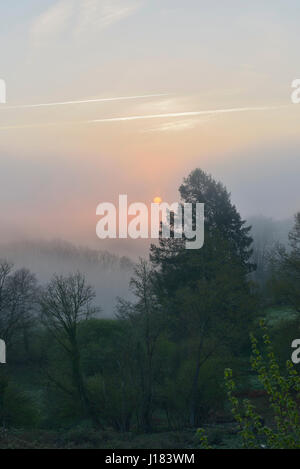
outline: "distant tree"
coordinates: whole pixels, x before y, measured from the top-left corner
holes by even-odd
[[[253,274],[254,281],[263,289],[267,280],[269,271],[269,257],[271,251],[279,240],[276,231],[276,223],[272,219],[261,216],[251,217],[251,226],[252,224],[251,234],[253,237],[253,252],[252,259],[257,268]]]
[[[251,274],[254,281],[259,287],[262,299],[266,303],[270,303],[270,292],[268,286],[272,270],[272,264],[271,262],[274,251],[276,252],[279,244],[286,248],[288,247],[288,236],[293,224],[290,219],[282,220],[275,220],[262,216],[255,216],[248,219],[248,220],[251,225],[251,235],[253,238],[253,250],[252,261],[256,266],[256,270]]]
[[[12,273],[13,265],[5,260],[1,260],[0,263],[0,337],[6,341],[8,341],[9,335],[9,330],[13,329],[10,323],[12,321],[8,321],[7,312],[9,305],[9,296],[7,290],[7,284],[9,276]]]
[[[272,268],[273,270],[271,282],[272,288],[276,299],[291,306],[300,313],[300,211],[295,216],[295,222],[293,227],[289,234],[289,249],[286,249],[283,245],[279,245],[273,253],[272,262]]]
[[[296,258],[300,257],[300,212],[299,212],[295,215],[294,226],[292,229],[289,234],[289,239],[292,250],[292,252],[298,257]]]
[[[79,323],[92,317],[96,310],[92,305],[95,296],[95,292],[91,286],[86,284],[85,276],[78,272],[65,277],[61,275],[55,275],[42,293],[40,300],[42,322],[56,340],[66,352],[70,360],[72,368],[72,379],[74,388],[86,414],[90,417],[95,424],[99,426],[99,419],[94,410],[94,407],[88,395],[81,367],[80,350],[78,342],[78,329]]]

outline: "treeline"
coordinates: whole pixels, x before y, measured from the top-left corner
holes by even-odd
[[[185,250],[184,240],[160,238],[158,245],[151,245],[149,261],[141,259],[135,267],[130,284],[133,301],[118,298],[115,320],[99,319],[99,308],[95,304],[95,290],[80,272],[68,275],[55,275],[46,286],[41,286],[34,275],[27,269],[15,270],[9,262],[2,260],[0,264],[0,337],[6,341],[8,365],[0,365],[0,418],[2,427],[24,427],[60,430],[80,425],[126,432],[134,430],[146,433],[162,428],[171,429],[194,428],[205,422],[227,421],[229,414],[223,382],[224,368],[234,368],[242,392],[248,392],[253,383],[249,362],[250,348],[249,333],[258,327],[258,318],[271,316],[275,342],[283,360],[288,357],[292,335],[297,332],[300,307],[300,214],[296,215],[294,228],[290,232],[288,249],[275,243],[263,254],[264,278],[255,278],[256,266],[250,229],[230,200],[230,195],[225,187],[198,168],[185,179],[179,189],[182,202],[205,204],[205,243],[201,250]]]

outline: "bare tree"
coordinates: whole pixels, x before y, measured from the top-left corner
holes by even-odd
[[[6,261],[0,261],[0,335],[5,341],[7,345],[11,344],[16,334],[21,331],[26,345],[28,338],[28,330],[32,323],[36,311],[37,299],[37,292],[38,290],[36,277],[29,270],[22,268],[13,272],[13,265]]]
[[[134,270],[134,275],[131,280],[130,287],[137,300],[133,303],[119,299],[117,309],[119,318],[127,319],[132,324],[133,330],[133,334],[136,338],[137,344],[137,357],[142,398],[141,407],[141,417],[143,430],[147,432],[151,431],[151,416],[153,408],[154,361],[155,352],[158,339],[162,331],[162,320],[161,309],[155,293],[154,282],[154,272],[150,263],[145,260],[140,259]]]
[[[58,343],[63,347],[70,360],[72,368],[72,378],[74,388],[86,414],[91,418],[95,425],[99,425],[99,421],[87,391],[85,384],[80,362],[80,350],[78,342],[78,327],[81,321],[88,320],[98,309],[92,306],[95,295],[94,289],[86,283],[85,277],[79,272],[65,277],[61,275],[55,275],[42,293],[40,300],[42,322],[50,332]]]
[[[7,280],[12,270],[13,265],[2,259],[0,262],[0,336],[6,341],[6,337],[7,319],[7,315],[8,297],[6,288]]]

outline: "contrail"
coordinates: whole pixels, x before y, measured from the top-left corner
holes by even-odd
[[[136,120],[147,119],[170,118],[207,115],[214,115],[232,113],[247,112],[268,111],[277,110],[289,107],[289,105],[280,105],[278,106],[248,107],[220,109],[196,111],[184,112],[155,114],[145,115],[125,116],[109,118],[104,118],[91,120],[79,121],[51,122],[53,123],[37,124],[11,125],[7,126],[0,126],[0,130],[18,129],[22,129],[40,127],[47,127],[64,125],[85,124],[107,123],[112,122],[132,121]]]
[[[88,123],[100,123],[109,122],[128,121],[145,119],[167,118],[193,116],[212,115],[230,113],[243,112],[260,111],[277,110],[288,106],[283,105],[282,106],[264,107],[251,107],[231,108],[223,109],[207,110],[199,111],[183,112],[171,113],[157,114],[143,115],[129,116],[109,118],[97,119],[88,121]]]
[[[61,102],[42,103],[38,104],[28,104],[12,106],[0,106],[0,110],[17,109],[35,108],[44,107],[60,106],[65,105],[79,104],[94,103],[103,102],[118,101],[127,100],[144,99],[154,97],[158,97],[167,96],[170,94],[163,93],[158,94],[149,94],[145,95],[127,96],[103,98],[84,100],[65,101]]]

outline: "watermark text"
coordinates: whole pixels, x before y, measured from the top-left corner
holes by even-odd
[[[0,364],[5,364],[6,362],[6,346],[5,342],[1,339],[0,340]]]
[[[6,84],[5,80],[4,80],[0,78],[0,104],[6,104]]]
[[[97,207],[96,212],[101,218],[98,222],[96,228],[96,234],[101,239],[129,238],[136,239],[141,238],[146,239],[150,238],[154,239],[163,238],[185,238],[185,249],[200,249],[204,243],[204,203],[182,203],[184,204],[175,203],[169,204],[164,202],[158,203],[151,203],[150,211],[145,203],[138,202],[132,203],[128,206],[127,195],[119,195],[119,204],[118,208],[113,204],[108,202],[100,203]]]

